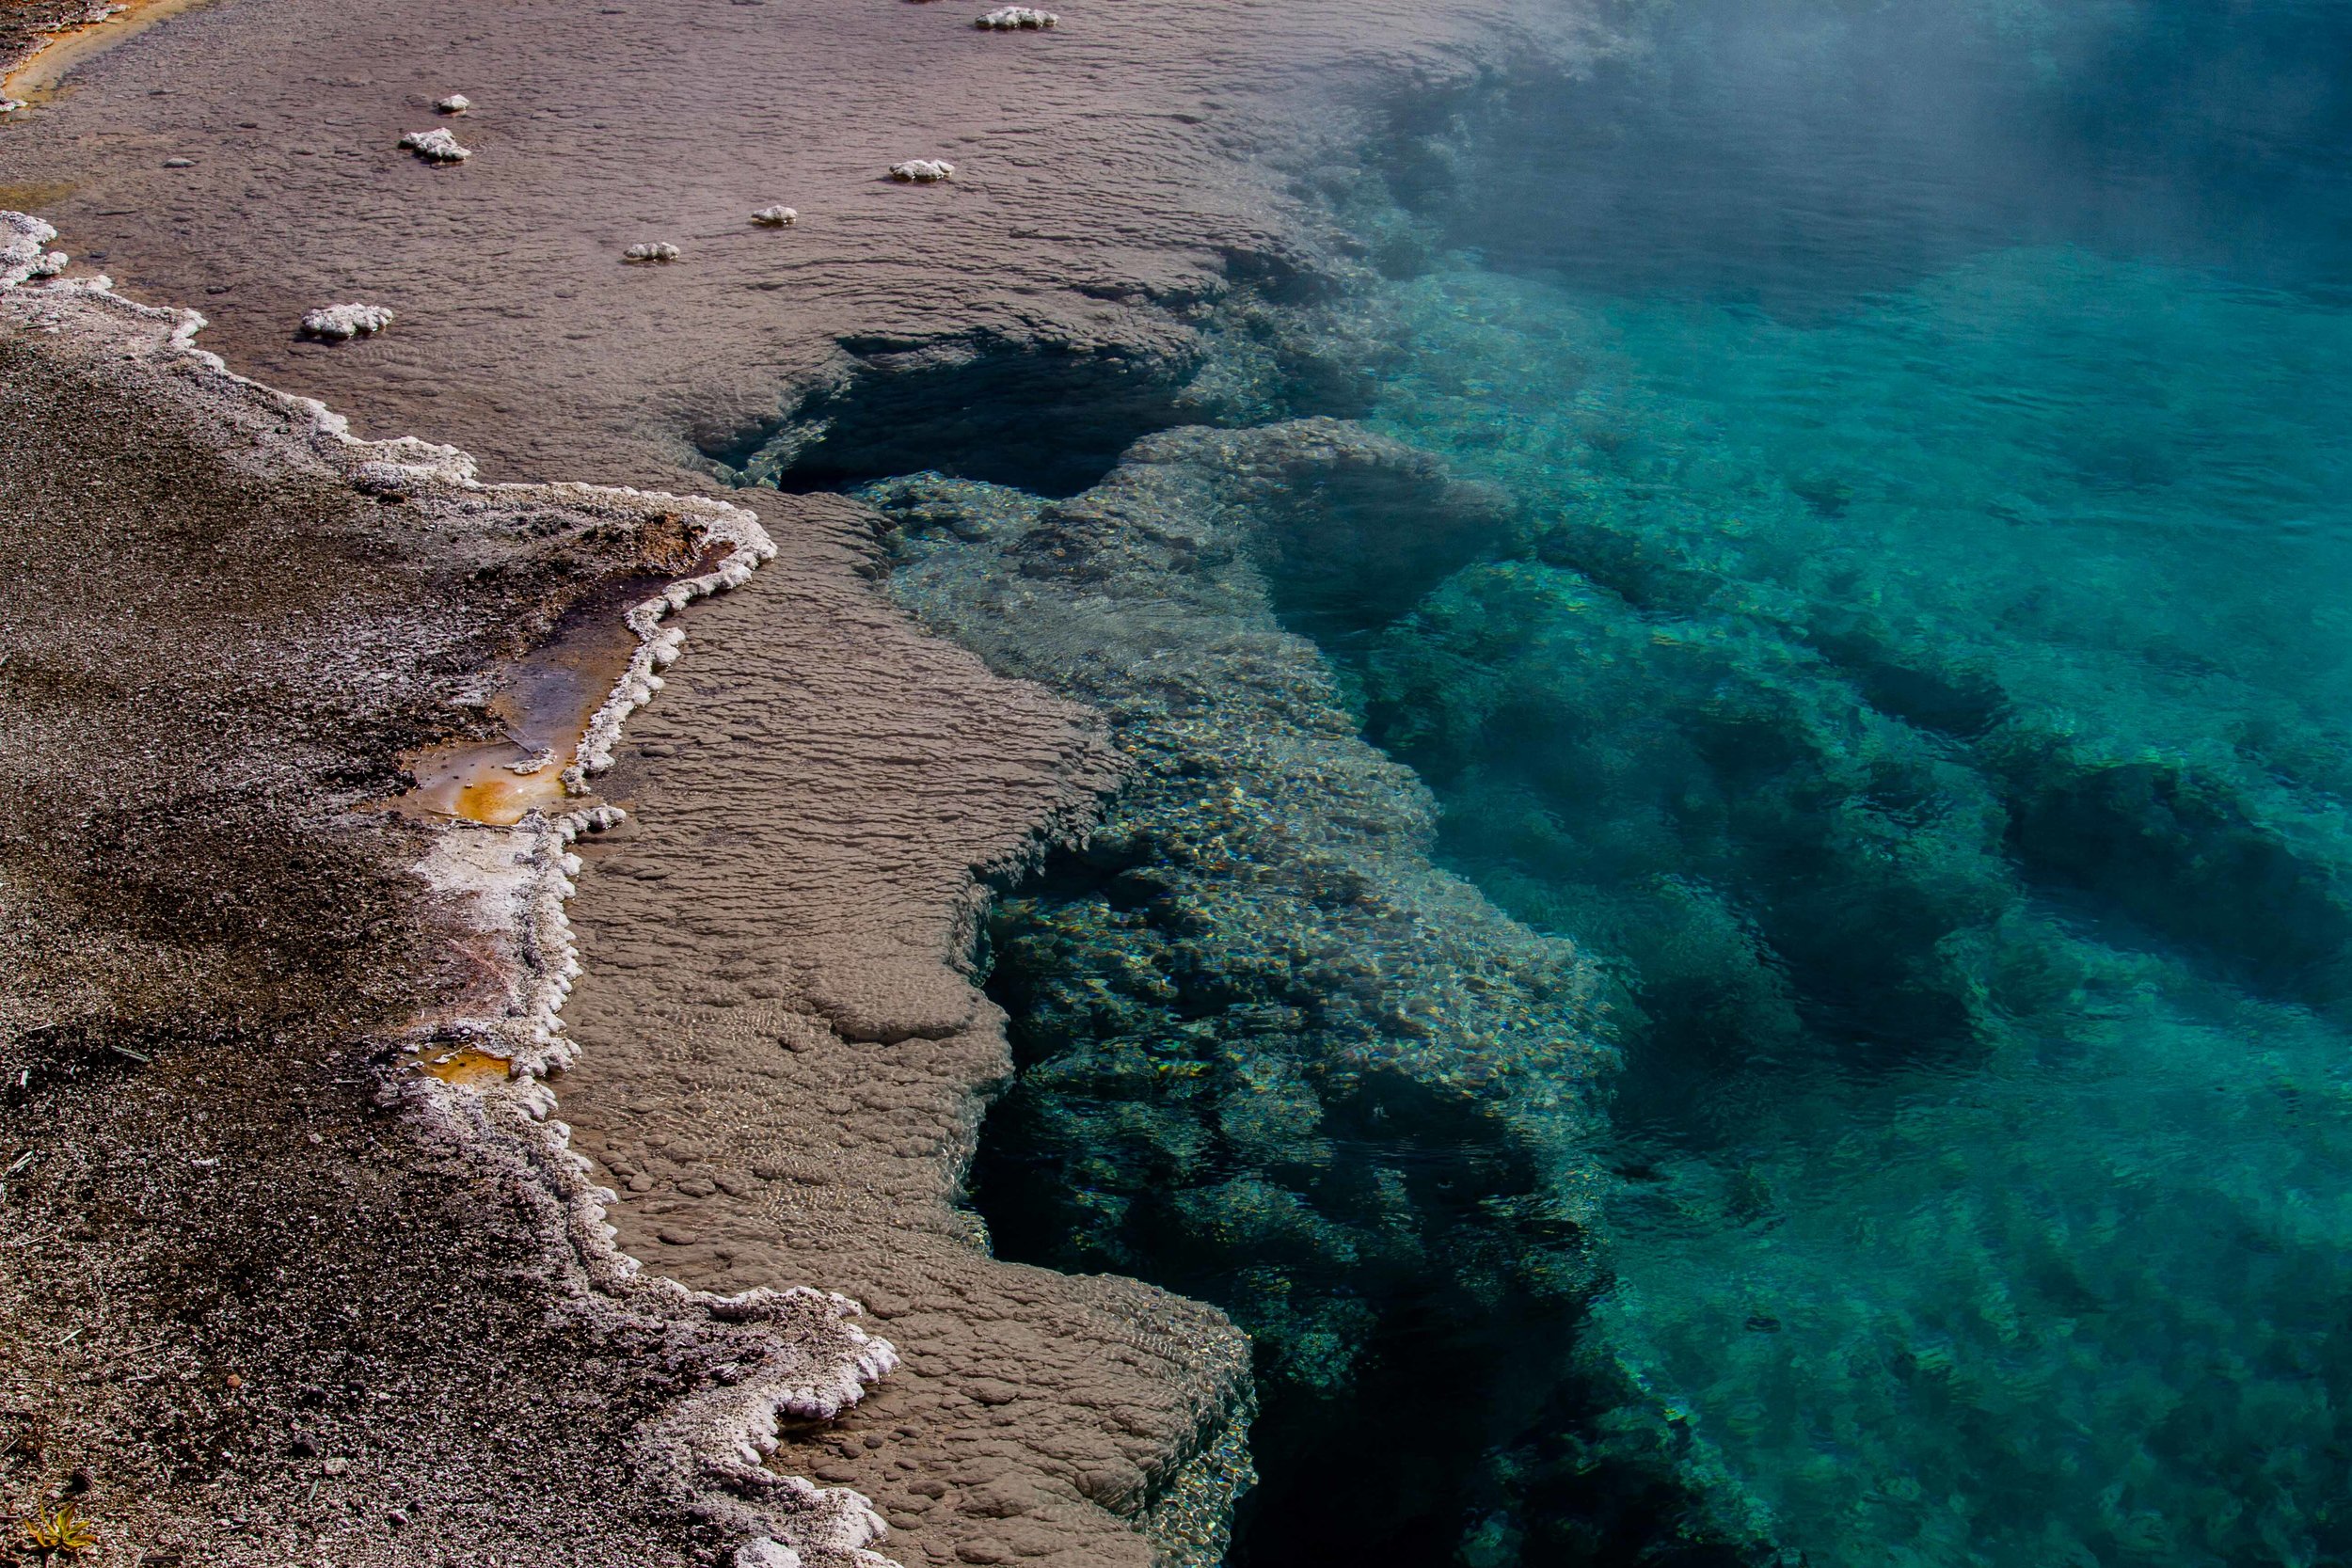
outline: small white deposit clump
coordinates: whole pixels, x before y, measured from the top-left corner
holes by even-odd
[[[635,262],[669,262],[678,259],[680,252],[677,246],[665,243],[643,243],[628,246],[623,253],[625,261]]]
[[[445,129],[435,129],[431,131],[407,133],[401,137],[399,146],[413,152],[423,161],[439,164],[461,163],[471,156],[471,151],[458,144],[452,133]]]
[[[302,319],[301,327],[305,336],[340,342],[355,337],[370,336],[389,326],[395,318],[393,310],[384,307],[361,304],[342,304],[310,311]]]
[[[1012,6],[993,9],[976,19],[976,27],[988,30],[1025,30],[1049,29],[1057,26],[1058,18],[1056,13],[1029,7]]]
[[[759,210],[752,214],[752,221],[762,226],[774,227],[790,227],[797,221],[797,211],[789,207],[777,205]]]
[[[454,93],[437,101],[434,105],[436,110],[443,115],[456,116],[466,114],[472,106],[470,99],[461,93]]]
[[[892,179],[900,182],[929,183],[952,180],[955,172],[953,164],[941,160],[916,159],[895,164],[888,169]]]
[[[51,277],[64,271],[71,260],[65,252],[46,249],[47,242],[56,238],[56,230],[41,220],[16,211],[0,211],[0,288],[9,288],[30,280]]]

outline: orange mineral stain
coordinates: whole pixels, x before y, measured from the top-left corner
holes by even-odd
[[[421,1058],[420,1069],[444,1083],[468,1087],[487,1087],[506,1081],[510,1075],[510,1059],[469,1048],[461,1048]]]
[[[554,639],[534,651],[480,673],[493,695],[485,705],[485,717],[500,731],[501,738],[453,741],[422,749],[403,760],[416,785],[389,803],[404,813],[503,826],[516,825],[533,810],[552,814],[563,809],[568,792],[563,779],[594,716],[628,667],[640,642],[624,619],[628,606],[659,593],[667,579],[629,578],[576,609]]]
[[[60,92],[66,76],[78,65],[157,23],[203,4],[206,0],[130,0],[108,15],[65,28],[22,61],[0,81],[0,97],[15,97],[36,104],[51,101]]]
[[[559,808],[566,793],[561,775],[572,757],[568,749],[559,756],[517,759],[521,749],[511,743],[461,743],[429,749],[411,758],[408,765],[419,784],[400,800],[404,808],[501,827],[518,823],[533,809],[550,813]],[[517,771],[534,761],[539,764],[529,772]]]

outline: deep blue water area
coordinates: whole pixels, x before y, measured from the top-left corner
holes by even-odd
[[[1024,1072],[984,1132],[976,1196],[1008,1255],[1138,1274],[1221,1302],[1257,1337],[1265,1410],[1233,1562],[1679,1563],[2312,1565],[2352,1560],[2352,5],[2302,0],[2041,5],[2027,0],[1667,0],[1613,14],[1626,43],[1584,67],[1407,103],[1343,199],[1386,269],[1320,325],[1378,365],[1355,420],[1150,436],[1100,485],[1061,500],[964,479],[900,479],[868,493],[900,528],[899,595],[998,663],[1100,705],[1136,772],[1095,843],[999,904],[990,948]]]

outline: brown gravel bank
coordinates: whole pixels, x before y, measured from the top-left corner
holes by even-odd
[[[354,447],[295,403],[239,386],[168,341],[173,320],[97,296],[17,288],[0,305],[0,1489],[9,1522],[71,1503],[97,1521],[100,1563],[685,1562],[743,1532],[697,1524],[691,1488],[660,1485],[667,1422],[730,1360],[788,1375],[792,1352],[702,1311],[594,1288],[521,1145],[490,1127],[463,1138],[400,1088],[391,1048],[408,1017],[473,985],[474,938],[411,872],[425,834],[365,807],[397,787],[400,751],[475,725],[452,701],[469,671],[547,632],[568,605],[617,573],[684,563],[676,512],[640,497],[478,488],[450,479],[447,450]]]

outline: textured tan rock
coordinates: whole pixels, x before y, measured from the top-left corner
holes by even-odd
[[[973,866],[1006,866],[1028,849],[1044,804],[1067,828],[1112,775],[1082,715],[1032,689],[991,679],[971,657],[919,636],[856,580],[866,519],[849,502],[809,497],[791,503],[786,557],[693,617],[691,651],[659,700],[635,718],[603,789],[631,808],[628,823],[580,847],[582,892],[573,910],[584,971],[564,1015],[580,1054],[553,1086],[608,1186],[628,1194],[610,1212],[623,1245],[658,1270],[722,1291],[773,1278],[821,1279],[861,1300],[906,1358],[898,1371],[841,1421],[787,1442],[776,1463],[858,1488],[896,1522],[884,1549],[909,1563],[981,1549],[1019,1517],[1041,1561],[1144,1564],[1149,1553],[1123,1526],[1222,1425],[1241,1396],[1248,1349],[1219,1314],[1126,1280],[1079,1279],[990,1261],[975,1243],[977,1220],[949,1203],[973,1143],[984,1091],[1010,1074],[1000,1017],[950,964],[969,945]],[[796,799],[788,816],[760,809],[780,789]],[[911,1487],[951,1479],[946,1502]]]
[[[981,341],[1046,344],[1062,354],[1184,356],[1195,341],[1186,311],[1227,289],[1232,271],[1282,276],[1308,254],[1289,189],[1294,173],[1373,123],[1366,102],[1402,84],[1464,82],[1521,50],[1570,48],[1588,28],[1577,5],[1482,0],[1437,8],[1402,0],[1300,0],[1250,12],[1248,28],[1204,0],[1125,0],[1038,50],[975,36],[968,13],[901,4],[738,6],[413,0],[327,9],[291,0],[230,0],[177,16],[8,135],[10,181],[67,187],[38,213],[135,277],[145,297],[203,304],[208,343],[244,372],[350,411],[371,429],[421,432],[464,447],[494,476],[674,484],[691,436],[724,436],[771,419],[798,391],[854,368],[868,347]],[[455,179],[372,153],[416,112],[416,88],[461,71],[470,91],[497,95],[500,146]],[[403,316],[364,361],[289,346],[284,325],[318,302],[360,293]],[[804,214],[791,247],[712,244],[767,200],[781,169]],[[659,304],[612,257],[648,233],[692,244],[694,266],[664,277]],[[909,154],[946,157],[960,166],[953,201],[910,202],[882,176]],[[200,166],[167,174],[150,163],[153,146],[190,152]]]

